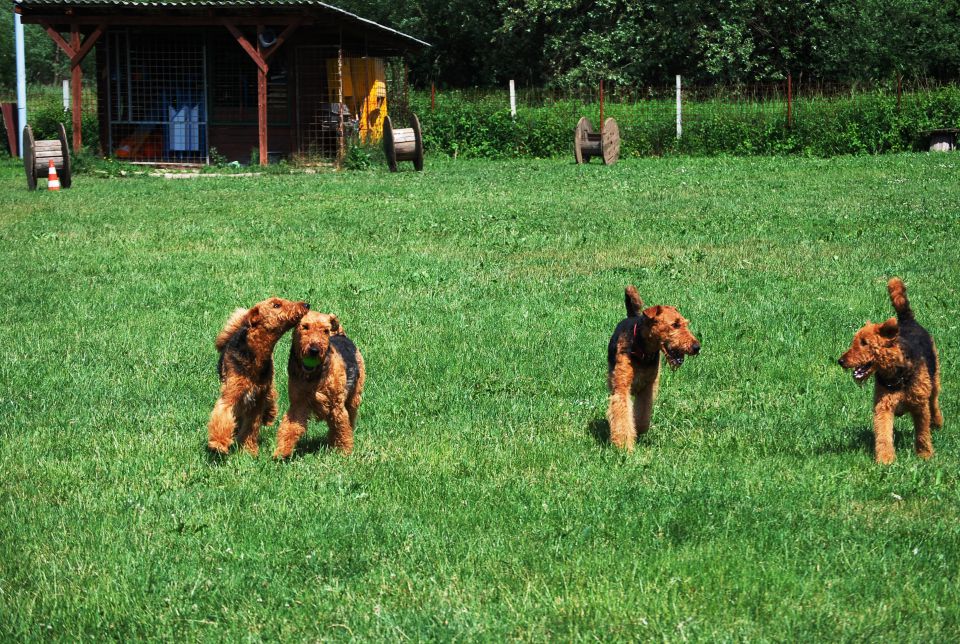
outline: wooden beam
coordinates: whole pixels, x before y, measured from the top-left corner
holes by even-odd
[[[25,24],[77,24],[83,26],[155,26],[159,27],[182,26],[222,26],[228,23],[240,26],[253,26],[266,22],[272,25],[312,24],[316,21],[315,17],[295,15],[278,15],[267,18],[254,16],[218,17],[212,16],[171,16],[163,14],[126,16],[104,15],[66,16],[62,14],[21,14],[21,21]],[[328,19],[324,24],[330,24]],[[17,4],[16,9],[21,8]]]
[[[269,61],[270,58],[293,33],[300,25],[300,23],[294,23],[287,26],[281,34],[277,38],[275,43],[267,50],[262,55],[265,61]]]
[[[60,34],[48,24],[42,21],[40,24],[51,38],[71,60],[76,54],[76,50],[71,45],[66,42]]]
[[[265,74],[268,70],[268,65],[259,52],[259,41],[256,49],[251,45],[235,25],[231,23],[225,23],[226,28],[230,31],[240,46],[244,49],[261,71]]]
[[[261,166],[266,166],[268,162],[267,85],[267,75],[268,69],[265,61],[263,65],[258,67],[258,115],[259,161]],[[263,31],[263,26],[258,24],[257,31],[257,53],[261,60],[263,60],[263,49],[261,45],[260,36]]]
[[[82,93],[82,73],[80,64],[71,65],[72,111],[73,149],[75,154],[81,150],[82,142],[82,113],[81,109]],[[81,45],[79,27],[75,24],[71,26],[71,46],[75,52],[79,50]]]
[[[75,66],[80,64],[104,32],[107,26],[102,24],[97,26],[95,30],[85,38],[83,44],[79,48],[75,55],[70,58],[71,66]]]

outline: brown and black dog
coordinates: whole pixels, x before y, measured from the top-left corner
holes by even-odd
[[[274,453],[274,458],[288,458],[307,429],[307,423],[311,417],[326,421],[329,429],[327,440],[328,445],[347,454],[352,451],[358,410],[365,382],[365,368],[363,358],[355,345],[345,334],[336,315],[311,312],[302,318],[294,330],[288,366],[290,408],[281,421],[277,436],[277,447]]]
[[[618,324],[608,344],[608,386],[610,394],[607,416],[610,427],[610,441],[618,447],[633,450],[637,433],[645,433],[649,428],[654,400],[656,396],[659,382],[661,351],[666,357],[668,364],[675,369],[681,367],[685,356],[699,354],[701,345],[688,329],[688,322],[674,307],[658,305],[644,309],[642,301],[634,286],[628,286],[625,290],[627,317]],[[631,394],[637,398],[631,401]]]
[[[236,309],[216,338],[215,345],[219,353],[218,371],[221,383],[220,396],[213,410],[208,425],[208,448],[213,452],[226,454],[236,438],[246,451],[255,456],[259,449],[259,432],[262,424],[271,425],[277,414],[277,395],[273,382],[274,371],[272,354],[275,346],[283,334],[297,324],[310,308],[306,302],[295,302],[274,297],[260,302],[249,309]]]
[[[897,316],[880,323],[869,322],[856,332],[850,347],[839,360],[840,367],[853,370],[853,378],[859,384],[864,383],[872,374],[875,378],[874,404],[875,459],[880,463],[892,463],[895,459],[893,436],[894,418],[909,412],[913,419],[915,435],[915,452],[922,458],[930,458],[934,453],[930,427],[942,428],[943,420],[938,401],[940,386],[940,371],[937,351],[932,337],[915,319],[902,280],[893,277],[888,283],[888,291]]]

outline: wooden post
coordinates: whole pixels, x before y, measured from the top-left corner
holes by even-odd
[[[343,58],[342,35],[341,33],[341,43],[338,49],[338,150],[337,167],[341,167],[346,154],[345,143],[345,137],[343,107],[343,101],[344,97],[343,90]]]
[[[239,30],[236,25],[230,22],[225,22],[224,25],[233,36],[239,45],[246,51],[258,68],[257,86],[258,94],[258,150],[260,166],[268,163],[267,141],[267,75],[269,68],[266,59],[273,54],[279,45],[279,40],[266,54],[261,44],[259,37],[263,30],[263,25],[257,25],[257,40],[256,47],[250,44]],[[291,25],[281,35],[285,38],[295,26]]]
[[[82,90],[82,73],[80,65],[87,54],[106,30],[106,24],[99,24],[91,34],[81,43],[79,24],[71,24],[71,42],[67,43],[60,34],[45,22],[38,22],[57,45],[70,59],[71,71],[72,111],[73,147],[75,153],[80,151],[82,143],[82,106],[81,102]]]
[[[787,125],[788,129],[791,129],[793,124],[792,107],[792,74],[788,72],[787,83]]]
[[[82,148],[82,75],[80,61],[75,62],[71,61],[72,108],[73,149],[75,153],[79,153]],[[75,53],[80,50],[81,44],[78,24],[71,24],[71,46]]]
[[[257,65],[258,129],[259,155],[259,164],[266,167],[268,160],[267,83],[268,65]],[[260,36],[263,31],[263,25],[257,25],[257,40],[256,44],[257,52],[261,59],[265,58]]]
[[[601,78],[599,86],[599,104],[600,110],[599,125],[601,133],[603,129],[604,117],[604,82]]]

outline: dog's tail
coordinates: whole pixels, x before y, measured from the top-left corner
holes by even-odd
[[[230,338],[244,323],[249,309],[238,308],[233,311],[215,340],[215,346],[218,352],[222,352]]]
[[[906,288],[903,282],[900,278],[895,277],[890,279],[887,285],[893,307],[896,311],[898,320],[913,319],[913,312],[907,297]]]
[[[637,290],[633,285],[628,285],[625,290],[625,303],[628,317],[638,317],[643,309],[643,302]]]

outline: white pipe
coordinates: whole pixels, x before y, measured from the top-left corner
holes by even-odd
[[[23,155],[23,130],[27,123],[26,75],[25,68],[25,57],[23,27],[19,13],[14,13],[16,64],[17,100],[18,108],[18,149],[21,159]]]
[[[511,116],[514,117],[516,116],[516,98],[515,83],[512,78],[509,82],[509,92],[510,102]]]
[[[70,110],[70,91],[69,80],[65,79],[62,82],[63,108],[65,112]]]
[[[681,76],[676,74],[676,138],[679,139],[682,135],[682,111],[681,88]]]

